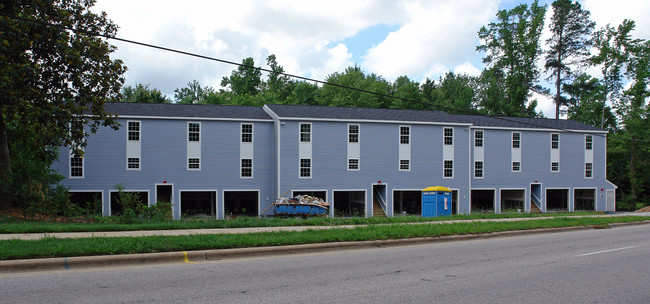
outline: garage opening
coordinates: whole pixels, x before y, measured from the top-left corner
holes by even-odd
[[[102,215],[102,191],[85,192],[87,191],[69,191],[69,198],[71,203],[79,207],[82,213],[88,215]]]
[[[140,191],[131,191],[125,190],[121,192],[114,191],[110,192],[110,207],[111,215],[116,216],[122,215],[125,210],[130,209],[135,211],[139,206],[148,206],[148,192]]]
[[[216,218],[216,191],[180,191],[180,197],[181,217],[192,218],[200,218],[204,217],[211,218]]]
[[[501,210],[501,213],[520,213],[524,211],[525,196],[525,192],[524,188],[519,190],[501,190],[500,196],[501,198],[500,206]]]
[[[546,194],[547,212],[568,212],[569,193],[569,189],[547,189]]]
[[[471,213],[494,213],[494,198],[495,190],[471,190]]]
[[[171,203],[172,201],[172,185],[157,185],[156,188],[156,197],[157,201],[155,202]]]
[[[393,201],[394,215],[421,215],[422,213],[421,209],[422,201],[422,191],[393,191]]]
[[[224,209],[226,217],[249,216],[259,216],[259,195],[258,191],[224,191]]]
[[[333,199],[334,216],[341,217],[365,217],[366,194],[365,191],[334,191],[334,201]]]
[[[458,214],[458,195],[459,191],[457,190],[452,190],[452,215],[457,214]]]
[[[596,189],[574,189],[574,197],[575,211],[595,211],[595,195]]]

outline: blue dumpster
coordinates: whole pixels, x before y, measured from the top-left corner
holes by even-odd
[[[440,186],[428,187],[422,190],[422,217],[431,217],[444,216],[451,215],[452,208],[451,203],[452,194],[451,190],[445,187]]]

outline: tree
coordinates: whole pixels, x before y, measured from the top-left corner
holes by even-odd
[[[288,98],[292,92],[295,86],[295,82],[291,80],[290,76],[284,75],[284,68],[277,63],[275,54],[272,54],[267,57],[267,65],[274,71],[269,74],[268,79],[264,84],[265,91],[274,94],[279,102],[281,102]]]
[[[450,113],[461,114],[467,114],[475,111],[475,90],[476,80],[474,77],[464,74],[456,74],[452,72],[449,72],[440,78],[439,84],[434,104],[442,106],[442,110]]]
[[[581,122],[596,127],[600,127],[601,123],[602,102],[600,102],[602,93],[602,87],[598,79],[584,73],[574,78],[572,82],[563,86],[565,92],[568,96],[567,101],[567,109],[568,119]],[[617,127],[617,121],[616,117],[608,105],[605,110],[605,127],[610,130],[615,130]]]
[[[182,88],[178,88],[174,90],[175,93],[174,98],[176,103],[183,104],[191,104],[214,103],[207,101],[212,98],[215,93],[213,88],[208,86],[202,87],[197,80],[192,80],[194,81],[189,82],[186,87]]]
[[[626,49],[631,40],[630,33],[635,28],[635,22],[627,19],[616,29],[608,25],[595,33],[593,39],[594,45],[598,53],[590,59],[592,65],[599,65],[603,76],[601,81],[603,93],[602,97],[601,128],[604,128],[605,114],[605,108],[607,101],[610,97],[619,98],[622,87],[622,81],[623,73],[627,59],[627,54]]]
[[[251,95],[255,95],[259,93],[262,84],[261,77],[261,72],[259,68],[255,68],[253,58],[249,57],[244,59],[239,67],[231,73],[231,76],[222,78],[221,85],[223,87],[229,87],[233,95],[243,95],[247,94]]]
[[[547,6],[539,6],[537,0],[530,5],[522,4],[510,10],[502,10],[497,13],[497,21],[481,28],[478,35],[483,44],[477,46],[477,50],[486,53],[483,62],[487,64],[488,69],[493,69],[490,76],[498,76],[504,81],[504,101],[519,109],[519,113],[512,112],[505,115],[527,116],[526,102],[539,76],[539,70],[535,64],[541,53],[540,46],[540,38],[544,23],[544,17]]]
[[[552,36],[545,42],[550,46],[550,50],[546,52],[545,71],[554,73],[548,79],[555,79],[556,92],[555,101],[556,107],[555,118],[559,120],[560,108],[563,103],[561,96],[561,87],[565,80],[573,76],[573,71],[570,66],[581,66],[586,64],[586,59],[589,55],[589,48],[591,45],[590,35],[593,30],[595,23],[589,19],[590,14],[589,11],[583,10],[578,2],[573,2],[570,0],[557,0],[552,3],[553,13],[549,26]]]
[[[142,103],[168,103],[170,102],[169,98],[164,95],[160,90],[156,89],[150,89],[148,84],[136,83],[136,85],[134,86],[127,85],[123,87],[121,92],[122,98],[118,100],[121,102]]]
[[[399,98],[399,100],[395,100],[391,103],[391,107],[397,109],[419,109],[421,110],[430,108],[423,102],[420,90],[420,86],[418,82],[410,80],[407,76],[400,76],[391,84],[391,88],[390,95]]]
[[[326,78],[326,82],[352,88],[359,90],[353,90],[332,85],[325,85],[320,89],[320,93],[318,97],[318,104],[324,105],[344,107],[389,108],[392,102],[391,98],[369,93],[370,92],[387,95],[390,90],[390,83],[380,76],[373,74],[366,75],[357,65],[353,67],[349,67],[342,73],[336,72],[330,75]]]
[[[108,19],[105,13],[96,13],[89,11],[96,1],[88,0],[52,1],[48,0],[2,1],[0,8],[0,76],[2,80],[0,87],[0,182],[3,187],[0,196],[0,208],[11,207],[11,195],[5,187],[11,179],[11,159],[10,142],[15,138],[7,136],[7,124],[17,121],[26,126],[17,136],[31,137],[44,149],[48,147],[69,146],[76,152],[85,145],[84,138],[88,132],[93,133],[101,126],[119,127],[113,117],[104,111],[103,104],[117,96],[124,81],[122,76],[126,69],[121,60],[113,60],[109,56],[115,49],[105,39],[71,30],[75,29],[107,36],[114,36],[118,27]]]

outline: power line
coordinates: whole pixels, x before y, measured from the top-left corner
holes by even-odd
[[[70,31],[90,36],[99,37],[160,50],[208,60],[266,72],[287,76],[293,78],[325,85],[327,85],[393,99],[399,100],[405,102],[418,103],[427,106],[433,106],[451,112],[460,112],[466,115],[482,116],[494,119],[546,129],[550,128],[572,133],[583,133],[583,132],[562,128],[555,128],[529,122],[517,121],[511,118],[485,115],[480,113],[470,112],[463,110],[455,109],[422,101],[403,98],[390,95],[347,86],[283,72],[279,72],[260,67],[251,66],[240,63],[203,55],[156,45],[118,37],[64,26],[27,18],[0,13],[0,15],[11,19],[58,28],[64,31]]]

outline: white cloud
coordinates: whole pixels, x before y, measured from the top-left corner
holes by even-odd
[[[435,66],[449,65],[453,66],[462,64],[472,57],[480,56],[475,51],[478,29],[489,21],[496,13],[498,1],[490,1],[452,0],[450,1],[410,2],[405,7],[410,17],[399,30],[389,34],[384,41],[368,51],[362,66],[370,71],[384,76],[389,79],[404,75],[416,77],[439,69]]]
[[[478,68],[477,68],[469,62],[465,61],[464,63],[455,67],[454,72],[456,74],[466,74],[472,76],[478,76],[480,75],[482,70]]]

